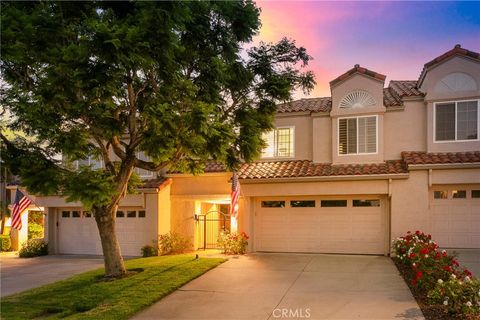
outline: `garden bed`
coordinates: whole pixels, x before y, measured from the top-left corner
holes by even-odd
[[[410,290],[413,296],[417,302],[426,320],[480,320],[480,315],[474,315],[470,314],[455,315],[448,314],[446,307],[440,304],[429,304],[427,294],[412,284],[408,279],[413,277],[413,273],[411,269],[398,261],[397,259],[393,258],[392,259],[395,264],[401,275],[404,279]]]

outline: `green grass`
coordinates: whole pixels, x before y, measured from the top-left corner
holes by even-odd
[[[225,261],[219,258],[201,258],[197,260],[191,255],[176,255],[170,256],[144,258],[126,261],[127,269],[143,268],[144,271],[125,278],[109,282],[97,280],[103,273],[103,269],[88,272],[51,284],[6,297],[1,299],[1,319],[57,319],[61,318],[74,319],[126,319],[172,292],[186,283]]]

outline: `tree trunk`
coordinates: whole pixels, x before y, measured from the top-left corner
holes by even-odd
[[[108,277],[119,277],[125,274],[126,272],[123,259],[115,230],[115,222],[116,206],[112,208],[106,207],[96,208],[92,210],[95,216],[100,236],[104,258],[105,270],[105,275]]]

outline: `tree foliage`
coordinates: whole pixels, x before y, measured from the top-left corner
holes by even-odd
[[[11,139],[1,136],[7,146],[7,153],[2,159],[32,192],[46,194],[65,194],[72,200],[78,200],[88,207],[102,207],[115,208],[125,193],[135,167],[153,171],[169,168],[196,173],[202,172],[207,160],[217,160],[234,169],[240,162],[255,160],[264,144],[260,133],[271,129],[276,103],[290,99],[293,91],[300,89],[308,91],[314,86],[313,73],[301,69],[312,59],[304,48],[296,47],[294,40],[284,39],[275,44],[263,43],[248,50],[243,49],[260,28],[259,10],[252,1],[213,2],[209,1],[169,2],[124,1],[120,2],[97,1],[65,2],[42,1],[38,2],[2,2],[1,18],[1,68],[3,79],[1,103],[13,117],[9,124],[9,130],[21,130],[35,140]],[[75,171],[68,163],[94,155],[103,161],[104,169],[95,171],[87,167]],[[148,155],[148,162],[138,156],[139,150]],[[60,161],[55,157],[60,154],[69,161]]]

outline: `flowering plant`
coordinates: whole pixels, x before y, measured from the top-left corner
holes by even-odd
[[[249,237],[245,232],[241,232],[240,234],[223,231],[220,235],[218,240],[218,244],[222,247],[225,254],[244,254],[246,251],[246,246],[248,245],[248,241]]]
[[[435,288],[428,293],[429,300],[433,303],[440,303],[447,307],[449,313],[454,314],[458,313],[475,314],[480,314],[480,280],[471,278],[469,275],[462,278],[459,278],[453,275],[446,281],[439,279],[436,284]]]

